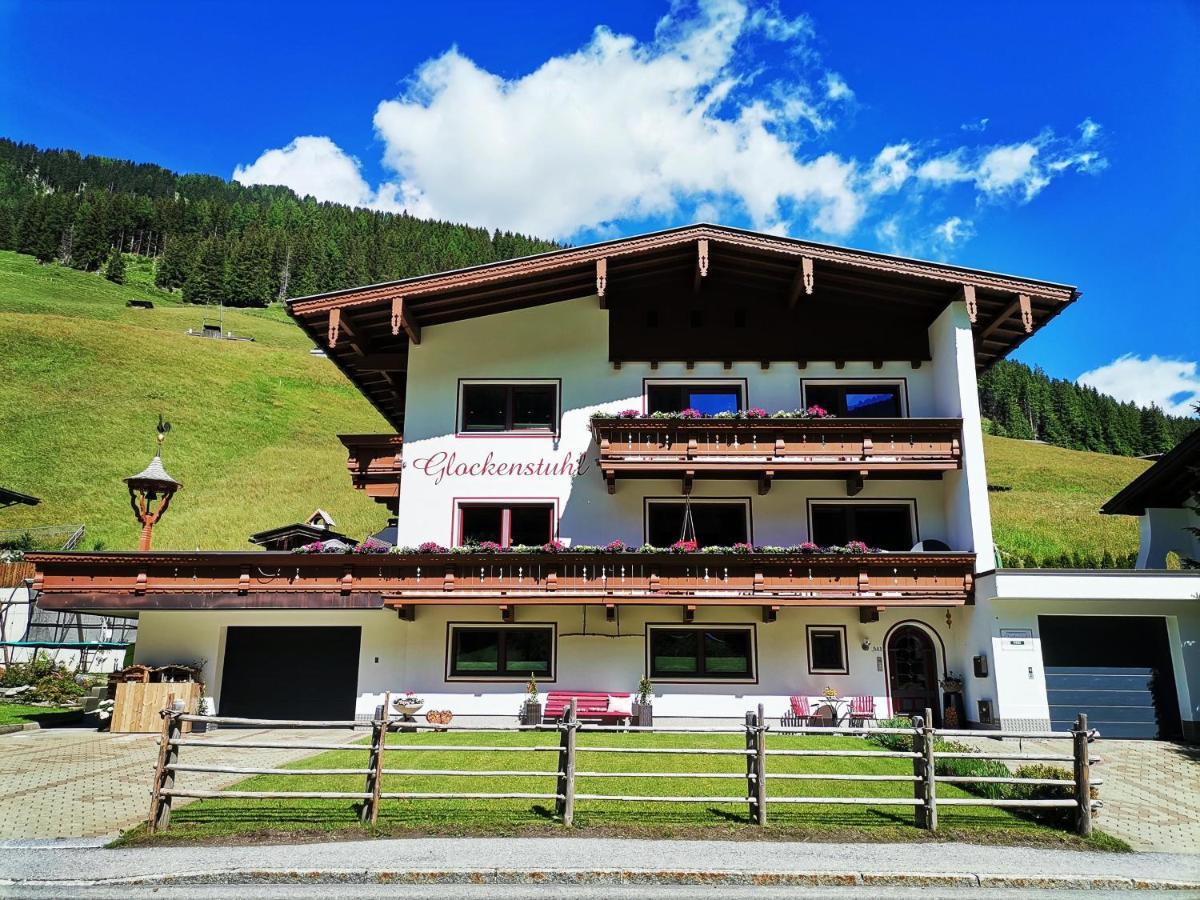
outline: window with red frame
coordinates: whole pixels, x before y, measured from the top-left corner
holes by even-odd
[[[459,505],[459,545],[493,542],[503,547],[520,546],[541,546],[554,538],[554,510],[552,504],[526,504],[473,503]]]

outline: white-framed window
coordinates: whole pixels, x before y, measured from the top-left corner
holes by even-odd
[[[801,379],[802,404],[805,408],[815,405],[823,407],[830,413],[842,418],[903,418],[909,415],[908,409],[907,382],[904,378],[832,378],[828,379]]]
[[[657,547],[668,547],[680,540],[684,532],[684,521],[689,505],[696,539],[699,546],[731,546],[738,543],[753,543],[751,504],[749,498],[712,498],[692,499],[688,502],[681,498],[650,498],[645,498],[645,542]]]
[[[490,681],[523,682],[533,676],[540,682],[554,682],[556,678],[556,658],[557,628],[551,623],[509,624],[449,623],[447,628],[446,681]]]
[[[908,551],[920,540],[915,500],[907,498],[868,500],[831,499],[808,499],[808,524],[809,540],[821,546],[844,545],[851,541],[861,541],[872,547],[893,551]]]
[[[561,415],[561,382],[557,379],[459,379],[456,426],[459,435],[487,435],[548,436],[558,434]]]
[[[647,379],[644,383],[646,413],[665,412],[677,412],[691,408],[710,415],[722,412],[734,412],[747,408],[747,384],[745,379]]]
[[[757,683],[756,650],[756,630],[752,624],[727,625],[723,624],[697,625],[654,624],[646,626],[646,670],[655,682],[700,682]]]
[[[848,657],[846,643],[846,626],[825,626],[807,625],[806,630],[808,668],[809,674],[848,674]]]

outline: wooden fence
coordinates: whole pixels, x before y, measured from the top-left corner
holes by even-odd
[[[293,721],[190,715],[177,708],[164,710],[148,825],[151,832],[168,827],[173,798],[288,799],[361,800],[361,821],[374,824],[384,800],[466,799],[483,801],[517,799],[555,801],[556,814],[564,825],[572,825],[577,802],[695,803],[747,803],[751,822],[765,826],[770,804],[836,804],[913,807],[915,826],[936,831],[939,807],[960,806],[1073,809],[1075,832],[1087,836],[1092,831],[1091,766],[1100,759],[1089,755],[1089,744],[1097,738],[1082,713],[1071,732],[949,730],[932,728],[930,709],[909,728],[869,727],[789,727],[779,731],[791,735],[902,735],[911,738],[911,750],[766,748],[767,726],[762,707],[746,713],[744,725],[737,728],[654,726],[602,726],[579,722],[573,699],[562,721],[554,724],[527,726],[451,727],[398,721],[387,716],[371,723],[370,744],[211,740],[183,736],[184,722],[283,728],[349,728],[361,723],[350,721]],[[180,749],[191,746],[238,749],[367,750],[369,760],[364,768],[261,768],[218,765],[191,765],[180,763]],[[365,778],[362,791],[293,791],[195,790],[175,788],[175,774],[186,772],[292,776],[357,775]],[[385,753],[431,751],[557,753],[557,766],[552,770],[479,770],[384,768]],[[644,754],[743,757],[745,773],[580,770],[577,758],[582,754]],[[520,777],[555,778],[553,792],[392,792],[382,790],[384,774],[404,776],[475,777],[486,779]],[[745,791],[725,796],[696,796],[663,792],[652,796],[577,792],[576,781],[581,778],[695,779],[729,780],[745,783]],[[533,746],[385,743],[389,730],[475,732],[536,731],[558,733],[558,745]],[[581,733],[643,732],[682,734],[744,734],[744,748],[577,745]],[[936,776],[937,759],[970,759],[1072,764],[1071,779],[980,776]],[[783,757],[896,759],[912,761],[912,774],[783,773],[769,771],[768,760]],[[769,795],[768,786],[771,780],[878,782],[912,783],[913,797],[884,797]],[[1072,797],[1056,799],[996,799],[984,797],[938,797],[938,784],[1005,784],[1070,788]],[[994,750],[944,752],[935,749],[936,739],[953,737],[1046,739],[1071,742],[1061,753],[1027,753],[1000,747]],[[390,710],[390,694],[382,709]]]

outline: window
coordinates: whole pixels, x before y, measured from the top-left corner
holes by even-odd
[[[914,544],[913,507],[910,503],[851,503],[843,504],[822,502],[810,504],[810,540],[822,546],[843,545],[853,540],[861,541],[872,547],[895,551],[910,550]]]
[[[671,681],[688,680],[726,680],[753,681],[755,677],[754,662],[754,633],[751,627],[678,627],[650,626],[648,632],[649,670],[652,678]]]
[[[547,433],[556,432],[558,424],[558,386],[555,382],[503,383],[462,383],[460,405],[460,433],[497,433],[517,431]]]
[[[902,384],[897,383],[880,383],[852,382],[836,384],[804,383],[805,406],[817,405],[838,416],[866,418],[894,418],[903,416]]]
[[[846,647],[846,636],[844,627],[836,626],[806,626],[807,636],[809,672],[813,674],[848,674]]]
[[[737,543],[750,543],[749,502],[745,500],[693,500],[690,504],[696,539],[699,546],[731,546]],[[646,503],[646,542],[657,547],[668,547],[682,538],[686,503],[676,500],[655,500]]]
[[[552,540],[554,533],[554,505],[541,503],[483,504],[459,504],[459,545],[493,542],[505,547],[516,546],[540,546]]]
[[[448,671],[448,678],[477,680],[488,679],[523,680],[533,675],[548,681],[554,681],[555,655],[555,635],[553,626],[463,626],[451,625],[450,629]]]
[[[706,414],[715,414],[721,412],[734,412],[745,407],[744,387],[740,384],[704,383],[652,383],[647,385],[647,409],[648,413],[663,412],[679,412],[689,407]]]

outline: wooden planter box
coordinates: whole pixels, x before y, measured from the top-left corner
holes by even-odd
[[[543,708],[541,703],[533,703],[526,701],[522,708],[520,719],[522,725],[536,725],[541,724],[543,712]]]
[[[633,703],[633,718],[631,724],[638,726],[649,727],[653,725],[653,715],[652,704],[643,704]]]

